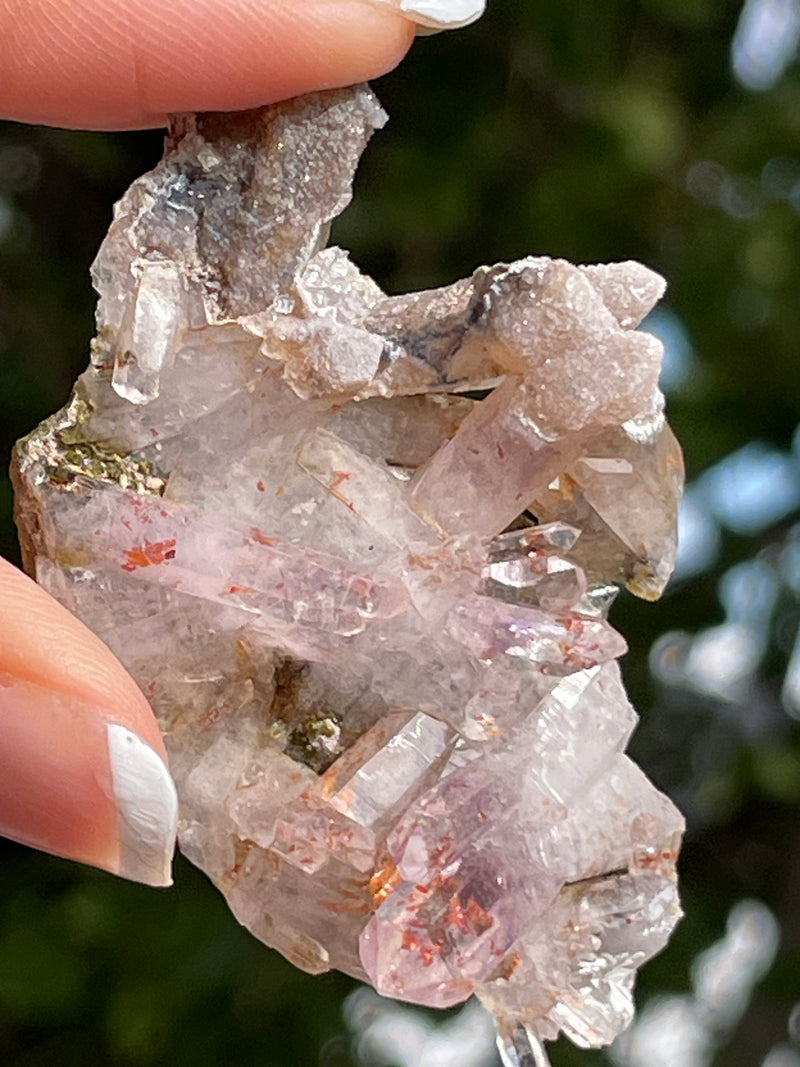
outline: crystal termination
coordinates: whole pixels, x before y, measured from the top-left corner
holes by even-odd
[[[562,1031],[586,1048],[609,1042],[631,1020],[635,969],[663,946],[680,914],[674,873],[683,819],[623,752],[636,721],[615,662],[626,646],[605,616],[620,583],[646,598],[658,597],[672,569],[682,465],[657,386],[662,346],[636,326],[664,291],[661,278],[635,262],[580,266],[539,256],[477,270],[470,278],[433,291],[388,297],[327,239],[330,220],[348,203],[358,156],[385,116],[368,87],[323,93],[241,115],[184,115],[173,119],[163,161],[124,195],[92,271],[100,299],[92,360],[66,408],[17,445],[17,516],[27,569],[111,645],[150,699],[164,732],[181,801],[181,850],[213,878],[242,924],[308,972],[342,969],[391,997],[444,1008],[475,994],[495,1013],[507,1062],[540,1062],[536,1048]]]

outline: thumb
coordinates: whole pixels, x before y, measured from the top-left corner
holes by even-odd
[[[176,829],[177,801],[158,727],[145,698],[109,650],[86,627],[14,567],[0,559],[0,833],[22,843],[93,865],[150,885],[168,885]]]
[[[384,73],[398,63],[411,43],[415,26],[390,2],[371,0],[171,0],[33,0],[0,0],[0,117],[58,125],[101,129],[160,125],[169,111],[244,109],[318,89],[354,83]]]

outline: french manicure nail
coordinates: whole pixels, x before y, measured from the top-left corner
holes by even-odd
[[[380,3],[387,3],[398,9],[411,20],[415,21],[423,28],[436,30],[463,27],[477,20],[485,12],[486,0],[376,0]]]
[[[132,729],[111,721],[115,712],[80,695],[15,677],[0,670],[0,834],[26,845],[98,867],[150,885],[168,885],[176,832],[177,800],[173,783],[162,757]]]

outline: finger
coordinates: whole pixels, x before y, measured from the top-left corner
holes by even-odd
[[[86,627],[14,567],[0,559],[0,834],[29,845],[153,885],[169,885],[177,812],[176,792],[166,767],[166,755],[156,722],[142,693],[108,649]]]
[[[382,74],[401,60],[411,42],[415,26],[394,7],[371,0],[171,0],[0,0],[0,115],[19,120],[85,128],[125,128],[160,125],[169,111],[244,109],[317,89],[349,84]]]

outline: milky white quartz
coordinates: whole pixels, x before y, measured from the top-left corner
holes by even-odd
[[[663,280],[636,262],[581,266],[541,256],[479,269],[469,278],[430,292],[388,297],[337,248],[325,247],[330,220],[347,204],[358,155],[385,115],[364,87],[320,94],[241,115],[182,115],[172,121],[163,162],[125,194],[92,271],[100,299],[92,360],[67,407],[19,444],[16,454],[17,514],[27,567],[47,589],[84,619],[130,668],[160,719],[180,795],[180,847],[214,880],[242,924],[308,972],[341,969],[393,997],[444,1008],[475,994],[495,1013],[507,1063],[542,1063],[539,1043],[563,1032],[582,1047],[606,1044],[631,1020],[635,970],[664,945],[679,915],[674,868],[684,820],[623,752],[636,722],[616,663],[626,644],[605,618],[620,585],[647,599],[659,596],[672,568],[682,464],[657,385],[662,347],[637,326],[663,292]]]

